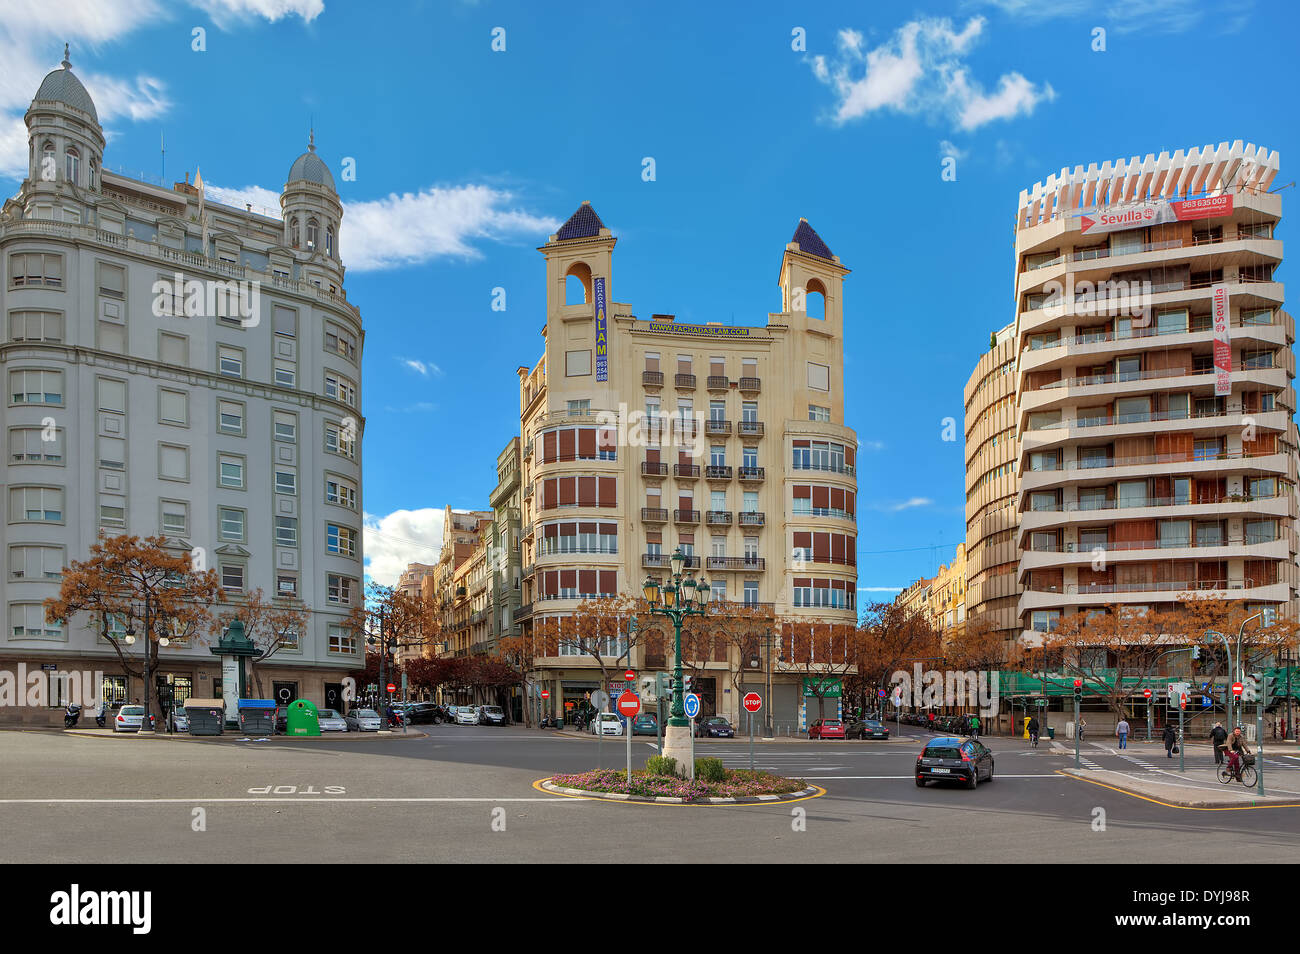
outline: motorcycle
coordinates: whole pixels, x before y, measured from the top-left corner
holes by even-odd
[[[73,703],[67,706],[65,710],[64,723],[64,728],[71,728],[77,725],[82,707],[79,704]]]
[[[106,710],[101,709],[95,716],[95,720],[97,727],[102,728],[106,727]]]

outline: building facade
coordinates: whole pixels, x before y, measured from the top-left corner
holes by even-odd
[[[667,314],[641,318],[616,298],[613,270],[614,237],[586,202],[540,250],[546,262],[545,353],[532,368],[519,368],[522,493],[522,625],[569,613],[585,598],[638,594],[646,576],[663,579],[672,551],[681,547],[695,576],[709,579],[714,600],[767,609],[774,615],[853,625],[856,621],[856,435],[844,422],[842,282],[848,271],[804,220],[783,252],[778,277],[782,306],[761,325],[684,324]],[[540,660],[537,690],[548,688],[554,713],[600,686],[594,659],[577,654]],[[767,659],[774,672],[772,707],[779,723],[800,724],[806,713],[800,678],[785,664],[777,635]],[[698,687],[706,709],[735,718],[740,708],[729,674],[741,663],[737,657],[710,660]],[[631,665],[640,672],[663,670],[670,660],[610,641],[610,666]]]
[[[85,618],[61,626],[45,622],[42,601],[57,594],[63,566],[86,557],[98,534],[163,535],[177,552],[194,551],[218,574],[233,606],[255,589],[309,609],[307,629],[260,668],[278,695],[318,701],[361,661],[361,648],[345,619],[361,595],[361,317],[345,294],[339,238],[342,211],[329,170],[312,146],[293,162],[281,196],[281,215],[269,216],[208,201],[198,180],[168,188],[106,172],[105,140],[92,99],[65,56],[62,66],[45,77],[25,117],[31,154],[28,176],[0,214],[0,364],[6,381],[3,544],[7,570],[1,583],[8,626],[0,648],[0,668],[103,670],[113,703],[143,697],[141,684],[123,675],[113,648]],[[220,696],[220,669],[206,642],[196,640],[162,649],[159,674],[172,679],[177,696]],[[5,707],[0,718],[43,722],[54,712]],[[46,705],[60,705],[58,681],[52,676]]]

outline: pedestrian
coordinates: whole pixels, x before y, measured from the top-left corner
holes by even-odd
[[[1210,734],[1212,744],[1214,752],[1215,764],[1220,766],[1224,761],[1224,751],[1223,746],[1227,738],[1228,734],[1220,722],[1216,722]]]
[[[970,718],[970,727],[971,737],[978,739],[980,728],[980,720],[977,714],[973,714]]]
[[[928,731],[933,732],[934,728],[935,716],[932,711],[928,713],[927,720],[927,727]]]
[[[1163,731],[1162,738],[1163,743],[1166,749],[1167,758],[1172,758],[1173,748],[1178,740],[1174,729],[1172,725],[1166,724]]]
[[[1116,727],[1116,734],[1119,740],[1119,749],[1123,750],[1127,748],[1127,740],[1130,733],[1130,726],[1125,717],[1122,716]]]
[[[1077,730],[1078,739],[1082,742],[1084,738],[1084,733],[1086,729],[1087,725],[1086,721],[1081,718],[1078,725]]]

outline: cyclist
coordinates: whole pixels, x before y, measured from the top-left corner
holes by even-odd
[[[1039,723],[1036,717],[1031,717],[1028,722],[1026,727],[1030,737],[1031,746],[1036,747],[1038,744],[1039,732],[1040,728]]]
[[[1226,743],[1228,769],[1236,781],[1242,782],[1241,773],[1244,764],[1245,756],[1252,755],[1251,751],[1247,745],[1240,728],[1236,728]]]

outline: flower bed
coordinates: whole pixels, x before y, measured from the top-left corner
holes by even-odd
[[[653,775],[643,771],[634,771],[629,782],[624,771],[609,769],[601,769],[578,774],[553,776],[550,782],[559,787],[602,793],[623,794],[645,797],[669,797],[689,800],[704,798],[727,798],[790,794],[804,790],[806,786],[803,781],[781,777],[766,772],[728,769],[722,781],[707,783],[699,779],[691,780],[675,776]]]

